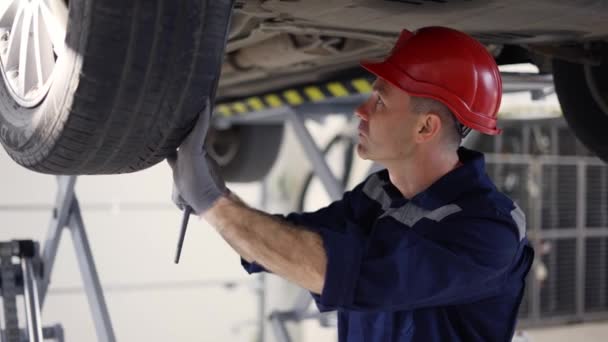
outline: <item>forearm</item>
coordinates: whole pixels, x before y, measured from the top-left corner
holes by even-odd
[[[327,259],[320,234],[307,230],[299,228],[283,220],[248,207],[236,197],[221,197],[213,207],[204,214],[204,218],[215,228],[233,249],[249,262],[255,261],[274,273],[303,287],[315,293],[321,293],[325,277]]]

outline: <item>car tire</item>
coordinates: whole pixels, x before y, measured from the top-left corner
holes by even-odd
[[[605,131],[608,127],[608,63],[604,63],[598,66],[591,66],[573,63],[561,60],[553,60],[553,71],[555,88],[565,119],[577,138],[591,151],[604,161],[608,161],[608,135]]]
[[[251,125],[236,125],[226,130],[212,130],[209,134],[207,145],[210,153],[220,167],[220,171],[224,179],[228,182],[246,183],[262,180],[271,170],[279,154],[284,131],[284,124],[253,124]]]
[[[147,168],[163,160],[170,152],[174,151],[189,132],[208,99],[215,96],[232,8],[232,0],[190,0],[178,1],[70,0],[64,44],[60,54],[56,54],[52,81],[43,100],[33,106],[23,105],[15,96],[6,77],[0,81],[0,140],[11,158],[28,169],[48,174],[110,174],[132,172]]]

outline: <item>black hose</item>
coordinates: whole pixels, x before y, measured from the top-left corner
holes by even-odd
[[[345,188],[350,177],[353,161],[353,155],[355,144],[351,136],[340,134],[334,137],[325,147],[322,151],[324,157],[326,156],[333,146],[339,142],[346,141],[348,144],[344,156],[344,169],[340,178],[338,178],[343,188]],[[297,211],[301,213],[304,209],[304,203],[307,192],[314,176],[314,167],[307,175],[303,184],[298,200]]]

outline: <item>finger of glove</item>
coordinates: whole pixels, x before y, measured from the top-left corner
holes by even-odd
[[[210,123],[212,114],[211,111],[212,110],[211,105],[209,99],[207,99],[204,110],[199,114],[197,121],[188,137],[183,141],[182,147],[196,153],[201,153]]]

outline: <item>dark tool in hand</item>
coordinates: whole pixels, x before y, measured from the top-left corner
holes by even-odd
[[[229,193],[219,172],[219,167],[205,149],[205,141],[212,118],[213,107],[209,98],[207,98],[205,106],[196,119],[196,122],[188,136],[184,139],[178,149],[167,156],[167,161],[172,170],[173,184],[172,200],[179,208],[184,210],[181,231],[175,263],[179,262],[180,255],[190,214],[194,213],[199,216],[211,208],[220,197]]]
[[[184,209],[184,210],[181,227],[180,232],[175,259],[175,264],[178,264],[180,259],[181,252],[183,245],[187,228],[189,220],[189,218],[192,212],[192,208],[191,207],[186,205]]]

